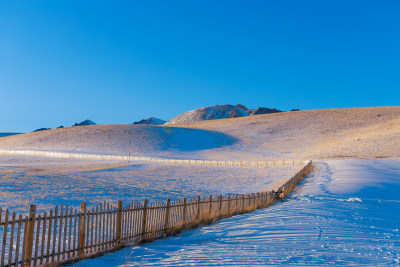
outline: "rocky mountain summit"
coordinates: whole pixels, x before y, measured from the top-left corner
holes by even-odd
[[[72,126],[83,126],[92,125],[96,125],[96,123],[88,119],[86,119],[86,120],[79,123],[76,123]]]
[[[243,110],[235,106],[231,105],[214,105],[212,106],[204,107],[194,110],[186,112],[177,116],[165,124],[172,124],[186,122],[207,120],[222,119],[240,117],[249,116],[249,114]]]
[[[235,106],[241,109],[247,113],[252,116],[254,115],[267,114],[283,112],[283,111],[273,108],[260,107],[256,109],[247,109],[244,105],[240,104],[238,104]]]
[[[140,121],[132,123],[134,124],[138,124],[155,125],[161,125],[166,123],[167,122],[163,120],[158,118],[152,117],[149,118],[140,120]]]

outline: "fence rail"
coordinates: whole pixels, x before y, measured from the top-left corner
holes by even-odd
[[[71,262],[101,254],[127,246],[149,241],[173,234],[183,229],[188,229],[203,224],[212,223],[219,219],[267,207],[277,201],[274,197],[274,191],[238,195],[210,196],[202,199],[199,197],[191,199],[184,198],[173,201],[148,203],[147,199],[143,202],[132,202],[125,205],[120,200],[116,206],[109,203],[102,203],[88,210],[84,201],[81,205],[80,210],[61,205],[41,215],[36,215],[36,206],[31,205],[29,215],[24,217],[20,213],[18,217],[14,211],[11,215],[8,209],[4,211],[0,208],[0,234],[1,242],[0,266],[26,266],[54,265]],[[305,166],[298,173],[282,185],[284,196],[288,194],[303,177],[309,173],[312,168],[312,160]]]
[[[230,166],[258,167],[278,166],[291,165],[302,165],[307,164],[308,161],[282,160],[284,161],[246,161],[234,160],[230,161],[220,160],[192,160],[172,159],[168,159],[152,157],[125,156],[109,155],[82,154],[80,153],[67,153],[44,151],[18,150],[0,150],[0,154],[39,156],[65,158],[85,159],[100,160],[132,161],[143,161],[161,163],[175,164],[198,165]]]

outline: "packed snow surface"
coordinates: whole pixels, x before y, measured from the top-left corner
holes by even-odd
[[[358,265],[371,266],[396,265],[400,263],[400,234],[399,230],[400,212],[400,159],[382,159],[380,160],[342,160],[317,163],[315,171],[290,196],[290,200],[276,204],[266,209],[225,219],[215,224],[184,232],[176,236],[146,244],[129,248],[99,258],[78,262],[77,266],[189,266],[226,266],[281,265],[308,266],[313,265],[324,266],[333,264],[338,265]]]
[[[235,106],[231,105],[212,105],[214,106],[209,106],[186,112],[170,120],[167,124],[173,124],[177,123],[197,121],[210,120],[222,119],[240,117],[245,117],[250,115],[241,109]]]

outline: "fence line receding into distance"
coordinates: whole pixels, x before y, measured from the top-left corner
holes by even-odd
[[[169,159],[153,157],[124,156],[112,155],[100,155],[92,154],[72,153],[56,152],[46,151],[24,150],[0,150],[0,154],[9,155],[17,155],[40,156],[49,157],[82,159],[101,160],[129,161],[143,161],[160,163],[177,164],[200,165],[230,166],[237,166],[260,167],[276,166],[293,165],[300,165],[307,164],[308,161],[287,160],[281,161],[252,161],[232,160],[228,161],[224,160],[193,160],[173,159]]]
[[[276,201],[272,191],[251,194],[200,197],[192,199],[179,199],[173,202],[168,199],[166,203],[160,202],[149,203],[146,199],[143,203],[134,202],[123,205],[122,201],[119,201],[117,206],[104,203],[92,208],[86,207],[86,203],[82,202],[80,211],[66,206],[60,205],[41,215],[37,215],[35,206],[31,204],[29,215],[24,217],[20,214],[10,213],[8,209],[4,211],[0,208],[0,236],[1,242],[0,266],[36,266],[71,262],[98,255],[127,246],[149,241],[176,233],[183,229],[190,229],[202,224],[212,223],[219,219],[251,211],[271,205]],[[312,160],[282,186],[284,195],[288,195],[298,182],[312,170]]]

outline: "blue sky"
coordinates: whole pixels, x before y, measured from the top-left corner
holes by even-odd
[[[27,132],[43,127],[69,126],[76,122],[89,118],[98,123],[129,123],[152,116],[167,120],[186,111],[214,104],[243,104],[251,108],[262,106],[287,110],[294,108],[309,109],[399,105],[400,91],[400,1],[266,1],[0,1],[0,132],[14,131]]]

